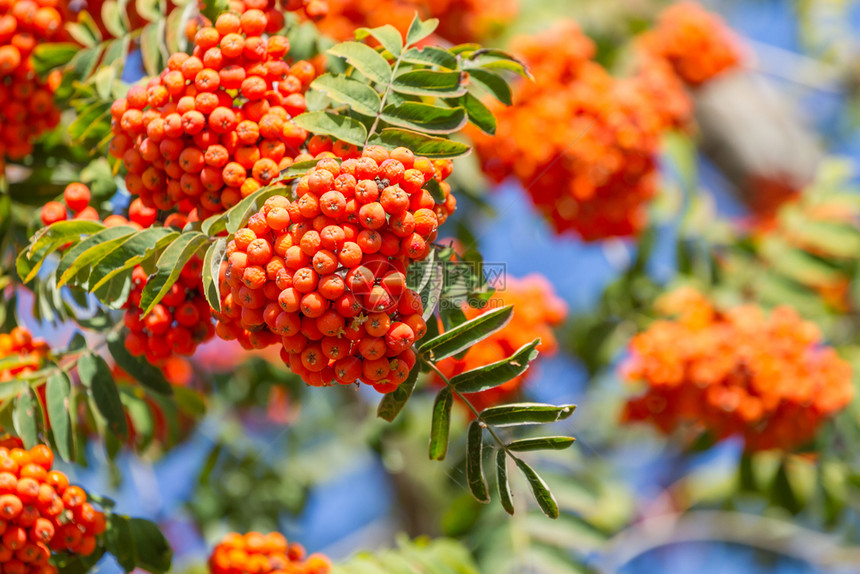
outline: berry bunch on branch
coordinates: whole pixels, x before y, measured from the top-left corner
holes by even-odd
[[[416,360],[410,347],[427,333],[420,296],[406,286],[409,264],[426,258],[440,222],[445,220],[456,203],[443,179],[451,172],[451,161],[418,159],[405,147],[389,152],[377,146],[368,146],[359,158],[339,162],[334,158],[322,159],[296,186],[297,201],[291,202],[282,196],[271,197],[228,244],[221,288],[223,300],[218,333],[225,338],[240,338],[246,346],[260,346],[277,342],[283,344],[282,358],[305,381],[318,386],[353,383],[360,379],[382,392],[390,392],[406,379]],[[423,186],[432,180],[442,191],[444,200],[438,204]]]
[[[615,79],[594,58],[596,47],[574,22],[561,22],[542,35],[519,37],[511,47],[528,64],[536,82],[519,82],[514,91],[511,107],[491,106],[499,124],[495,136],[474,132],[475,145],[485,171],[496,180],[514,176],[560,234],[571,230],[587,241],[638,234],[647,222],[645,207],[656,191],[658,143],[662,131],[687,122],[689,104],[680,86],[661,69],[653,69],[632,78]],[[668,93],[672,107],[663,107]]]
[[[311,386],[364,382],[385,395],[378,414],[391,421],[409,400],[422,370],[435,370],[445,381],[433,414],[430,458],[442,459],[447,451],[451,401],[455,395],[469,404],[476,418],[468,447],[472,493],[482,501],[489,500],[479,455],[485,429],[522,472],[546,515],[556,517],[559,510],[546,485],[516,450],[565,449],[574,441],[568,437],[544,437],[527,444],[496,432],[496,426],[535,425],[570,417],[573,405],[501,405],[479,412],[463,395],[494,389],[523,375],[537,354],[538,340],[528,341],[487,365],[473,364],[447,379],[435,364],[487,338],[511,320],[511,307],[463,318],[444,333],[428,335],[428,324],[446,285],[426,278],[436,262],[438,228],[455,212],[456,200],[448,183],[453,158],[469,153],[469,145],[451,137],[469,123],[491,134],[496,120],[478,95],[489,93],[502,102],[509,101],[508,71],[529,77],[522,63],[505,53],[469,45],[448,49],[419,46],[436,31],[437,22],[414,19],[403,36],[389,26],[361,31],[360,40],[334,45],[328,55],[342,59],[341,72],[320,75],[310,63],[286,64],[290,42],[271,31],[265,6],[247,3],[196,30],[191,54],[174,53],[156,78],[131,88],[105,112],[112,120],[111,154],[126,171],[126,186],[133,197],[128,216],[114,215],[101,222],[84,218],[70,219],[60,203],[17,260],[18,273],[25,282],[38,282],[46,260],[60,254],[56,268],[46,273],[48,283],[94,294],[104,308],[124,310],[123,327],[112,330],[105,343],[119,366],[155,393],[175,394],[160,369],[173,357],[191,353],[214,332],[249,349],[280,345],[283,362]],[[84,350],[74,359],[84,387],[93,394],[100,429],[116,436],[106,445],[114,454],[132,431],[109,367],[99,355]],[[63,199],[73,212],[84,211],[84,190],[74,186]],[[506,510],[512,512],[507,476],[499,475],[500,495]],[[307,112],[305,93],[313,90],[316,109]]]
[[[821,334],[814,325],[803,320],[789,307],[780,307],[768,314],[756,306],[748,305],[721,311],[699,293],[690,289],[683,289],[667,295],[660,303],[663,312],[676,319],[661,319],[631,341],[632,357],[626,367],[627,378],[646,384],[645,393],[631,400],[625,412],[626,421],[650,421],[665,433],[687,428],[708,432],[717,440],[739,434],[749,451],[772,449],[793,450],[811,441],[822,424],[847,405],[853,396],[850,364],[839,358],[834,350],[821,345]]]
[[[140,196],[144,205],[167,211],[175,209],[202,219],[231,207],[247,196],[276,179],[298,153],[309,134],[290,120],[306,109],[304,92],[316,73],[308,62],[299,62],[290,67],[284,59],[290,49],[287,37],[275,35],[264,37],[268,20],[261,10],[248,10],[240,15],[226,13],[219,16],[214,26],[201,28],[195,35],[192,56],[178,52],[169,58],[167,70],[144,86],[132,86],[127,97],[117,100],[111,107],[114,137],[109,152],[121,160],[127,171],[126,184],[131,194]]]

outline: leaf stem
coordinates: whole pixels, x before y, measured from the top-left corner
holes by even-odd
[[[391,90],[393,82],[402,60],[408,46],[404,45],[403,49],[393,65],[391,73],[391,77],[386,86],[385,90],[381,96],[379,108],[366,138],[364,146],[366,147],[370,139],[375,132],[381,119],[381,116],[385,106],[387,98]]]
[[[505,452],[508,456],[516,460],[516,458],[508,448],[506,444],[498,435],[492,427],[481,420],[480,413],[463,394],[452,385],[449,380],[439,369],[433,362],[422,358],[422,362],[430,367],[443,381],[446,385],[469,409],[473,414],[475,418],[491,435],[497,443]]]

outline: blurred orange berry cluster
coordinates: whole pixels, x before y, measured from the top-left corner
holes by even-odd
[[[755,305],[743,305],[724,311],[718,310],[700,293],[692,289],[682,289],[667,295],[657,307],[666,318],[657,321],[646,331],[634,337],[631,343],[632,356],[625,367],[627,378],[646,383],[646,393],[629,401],[623,418],[628,421],[650,421],[666,434],[683,428],[710,432],[717,440],[736,435],[742,436],[749,452],[775,448],[789,450],[802,446],[813,438],[822,422],[847,405],[853,396],[851,367],[830,348],[822,346],[820,332],[815,325],[802,319],[789,307],[778,307],[768,314]]]
[[[567,314],[566,304],[556,295],[550,282],[541,275],[530,275],[522,279],[506,278],[505,289],[496,291],[481,310],[466,306],[463,311],[468,319],[472,319],[487,311],[496,309],[506,305],[514,305],[515,310],[511,322],[502,329],[471,347],[463,358],[450,358],[440,361],[437,366],[447,378],[508,358],[521,347],[539,337],[541,342],[538,348],[542,356],[554,354],[559,347],[552,328],[562,323]],[[479,410],[505,402],[516,396],[533,370],[492,389],[468,395],[469,401]],[[442,386],[442,380],[437,378],[434,383]]]
[[[720,17],[707,11],[697,3],[684,1],[670,6],[661,13],[657,26],[640,37],[640,48],[658,58],[664,59],[672,66],[675,72],[683,81],[692,86],[699,86],[722,73],[741,65],[741,48],[737,38]]]
[[[328,15],[317,24],[322,32],[338,40],[353,39],[356,28],[363,27],[371,28],[391,24],[405,35],[416,12],[424,19],[435,17],[441,19],[437,34],[454,43],[473,41],[491,36],[517,15],[517,0],[330,0]]]
[[[47,344],[42,339],[34,339],[29,331],[22,327],[15,327],[8,333],[0,334],[0,361],[9,362],[4,368],[0,368],[0,382],[9,381],[17,377],[39,369],[43,362],[49,350]],[[10,360],[17,356],[17,360]]]
[[[45,80],[40,79],[34,71],[31,56],[34,49],[39,43],[57,40],[63,32],[64,18],[59,0],[0,0],[0,110],[0,169],[6,158],[20,160],[31,153],[33,141],[44,132],[57,126],[61,116],[53,101],[53,94],[59,83],[60,73],[53,73]]]
[[[536,205],[550,220],[558,232],[574,231],[587,241],[636,234],[646,223],[645,204],[654,195],[657,175],[656,162],[660,134],[665,129],[686,123],[690,115],[690,104],[681,86],[657,60],[645,60],[639,75],[617,80],[593,60],[596,45],[571,21],[565,21],[540,34],[516,39],[511,50],[523,59],[535,77],[533,82],[522,81],[516,88],[513,107],[493,106],[498,125],[495,138],[473,130],[476,148],[486,172],[498,181],[512,174],[519,180]]]
[[[297,543],[289,543],[280,533],[272,533],[265,535],[255,532],[243,535],[234,533],[228,535],[214,550],[209,560],[209,571],[213,574],[243,574],[247,573],[264,574],[329,574],[331,567],[331,563],[328,558],[320,554],[306,555],[305,549]]]

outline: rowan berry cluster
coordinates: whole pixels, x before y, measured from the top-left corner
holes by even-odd
[[[243,574],[247,573],[264,574],[328,574],[331,569],[331,561],[322,554],[306,555],[306,550],[298,543],[289,543],[280,533],[261,534],[253,531],[244,535],[233,533],[226,536],[221,543],[216,546],[209,560],[209,573],[214,574]]]
[[[126,304],[124,323],[129,331],[125,341],[126,349],[134,356],[145,356],[149,362],[157,366],[164,366],[173,355],[191,356],[200,344],[212,338],[214,331],[211,309],[205,297],[202,281],[202,261],[196,256],[183,267],[177,282],[173,284],[159,303],[155,305],[145,317],[141,318],[140,298],[149,278],[141,266],[135,267],[132,273],[132,289]]]
[[[267,33],[278,33],[284,26],[284,18],[281,10],[304,12],[310,18],[315,20],[326,15],[328,8],[328,0],[229,0],[228,10],[240,14],[252,9],[263,10],[268,19]],[[103,35],[109,35],[101,17],[104,0],[76,0],[73,4],[76,11],[87,11],[94,19]],[[139,15],[134,2],[130,2],[126,8],[131,31],[145,27],[147,21]],[[201,26],[212,25],[202,16],[190,18],[185,30],[189,41],[193,41],[194,36]],[[173,2],[167,0],[165,13],[170,15],[176,7]],[[200,1],[197,6],[202,10],[204,2]]]
[[[29,450],[0,447],[0,553],[0,562],[3,572],[45,574],[58,572],[50,562],[53,553],[67,553],[87,557],[97,549],[99,536],[106,530],[105,516],[87,501],[87,495],[81,488],[70,485],[67,475],[53,469],[54,454],[49,447],[41,445]]]
[[[634,337],[631,343],[632,356],[626,366],[627,378],[645,383],[646,393],[629,401],[624,415],[627,421],[650,421],[666,434],[681,429],[708,432],[718,440],[735,435],[742,437],[748,450],[755,451],[775,448],[789,450],[802,446],[814,437],[821,423],[847,405],[853,396],[850,365],[838,357],[834,349],[821,346],[821,335],[816,326],[802,319],[789,307],[779,307],[768,314],[754,305],[744,305],[720,312],[699,292],[684,289],[670,296],[661,306],[662,313],[677,317],[657,321],[646,331]]]
[[[287,37],[275,35],[264,37],[269,20],[261,10],[251,9],[242,14],[226,13],[220,16],[213,27],[203,27],[195,34],[193,54],[176,53],[169,58],[167,70],[144,86],[131,87],[126,97],[116,101],[111,108],[113,139],[109,153],[122,160],[127,171],[126,186],[131,194],[140,196],[144,205],[166,211],[174,209],[201,219],[235,205],[242,198],[277,178],[281,170],[290,165],[307,138],[307,132],[289,120],[306,110],[304,91],[317,73],[309,62],[299,62],[290,67],[284,59],[290,48]]]
[[[500,330],[471,347],[462,358],[446,358],[436,365],[447,378],[511,357],[521,347],[537,338],[541,339],[538,349],[543,357],[557,352],[558,344],[552,328],[564,322],[567,312],[567,306],[555,293],[550,282],[541,275],[531,275],[521,279],[508,277],[503,290],[496,291],[481,310],[467,306],[463,308],[466,318],[472,319],[490,310],[496,309],[503,305],[514,305],[515,311],[510,323]],[[469,402],[479,410],[506,402],[517,396],[533,372],[533,366],[525,373],[493,389],[467,395]],[[437,377],[433,380],[439,386],[443,385],[441,378]]]
[[[700,86],[715,77],[740,65],[741,61],[741,49],[738,39],[719,16],[708,12],[700,5],[694,2],[686,1],[671,5],[661,13],[658,24],[654,29],[643,34],[639,40],[641,49],[668,62],[683,81],[692,86]]]
[[[39,369],[48,353],[49,348],[45,341],[32,337],[31,333],[25,327],[15,327],[8,333],[0,333],[0,360],[5,360],[17,355],[17,360],[12,365],[0,370],[0,382],[10,381],[17,377]]]
[[[225,340],[239,339],[246,348],[282,343],[282,360],[307,383],[317,386],[363,381],[381,392],[390,392],[406,379],[416,360],[411,346],[426,333],[421,297],[405,286],[408,264],[426,258],[439,226],[457,205],[445,180],[453,168],[450,160],[429,161],[402,147],[389,152],[377,146],[368,146],[358,158],[349,158],[340,163],[332,154],[319,160],[316,166],[296,183],[294,202],[280,195],[267,200],[261,211],[251,217],[246,227],[237,232],[227,248],[227,258],[222,267],[222,307],[215,332]],[[445,198],[439,205],[423,186],[435,177]]]
[[[518,9],[516,0],[330,0],[327,17],[316,24],[322,32],[338,40],[351,40],[357,28],[368,27],[372,28],[389,24],[405,35],[416,12],[423,18],[439,18],[438,34],[447,40],[457,43],[473,41],[491,36],[516,17]]]
[[[599,64],[591,60],[595,53],[594,43],[583,34],[575,23],[567,21],[539,35],[519,38],[513,43],[513,51],[525,60],[537,81],[520,83],[515,89],[514,106],[492,105],[498,124],[495,138],[473,130],[475,146],[486,173],[498,180],[514,175],[558,232],[574,231],[587,241],[638,233],[646,221],[645,204],[655,193],[659,136],[675,120],[662,109],[663,102],[655,99],[653,77],[616,80]]]
[[[44,132],[57,126],[60,116],[59,110],[54,106],[53,93],[59,83],[59,72],[51,74],[45,82],[36,76],[31,59],[32,50],[40,43],[55,40],[62,34],[64,19],[58,0],[0,0],[0,108],[0,169],[5,158],[17,160],[31,154],[33,141]]]

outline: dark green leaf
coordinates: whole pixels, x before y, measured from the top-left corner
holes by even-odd
[[[63,574],[89,574],[105,554],[105,548],[99,547],[90,555],[85,557],[79,555],[67,554],[55,555],[52,561],[56,559],[56,565]]]
[[[88,135],[98,128],[100,122],[105,122],[109,121],[110,107],[107,102],[97,101],[79,112],[74,121],[69,125],[68,134],[77,142],[83,141]]]
[[[99,46],[78,51],[69,64],[73,71],[75,77],[82,80],[89,78],[95,69],[102,54],[103,49]]]
[[[163,297],[177,280],[186,263],[191,259],[202,246],[208,243],[209,238],[201,232],[184,232],[163,251],[156,264],[156,272],[148,280],[141,295],[140,307],[142,316],[146,316]]]
[[[174,396],[173,401],[182,413],[194,418],[198,418],[206,413],[206,404],[201,394],[198,392],[183,386],[177,386],[174,391]]]
[[[427,133],[452,133],[460,130],[466,124],[466,110],[461,107],[452,108],[414,102],[406,102],[399,105],[387,105],[382,113],[381,119],[390,124],[408,128]]]
[[[305,113],[293,118],[292,122],[316,135],[327,135],[339,140],[358,146],[363,146],[367,137],[367,130],[364,125],[356,120],[345,115],[338,115],[325,111],[315,111]]]
[[[138,14],[144,19],[151,22],[159,19],[162,15],[162,0],[131,0],[135,2],[135,7]],[[204,0],[200,3],[203,10],[208,10],[214,3],[221,2],[224,0]],[[217,14],[211,14],[217,17]],[[215,21],[212,17],[211,21]]]
[[[435,362],[456,354],[466,349],[501,329],[512,319],[513,307],[509,305],[482,314],[430,340],[423,342],[418,348],[419,353],[426,354]]]
[[[110,41],[107,45],[104,56],[101,62],[102,66],[109,66],[113,65],[121,67],[123,66],[128,55],[131,44],[130,37],[127,35],[120,38]]]
[[[429,457],[433,460],[444,460],[447,453],[448,442],[450,427],[450,418],[453,402],[453,396],[450,388],[445,387],[437,395],[433,407],[430,437]]]
[[[98,96],[103,100],[107,100],[111,98],[112,89],[113,83],[117,76],[117,71],[115,67],[103,64],[92,78],[91,81],[95,88]]]
[[[86,354],[81,357],[78,362],[78,373],[82,383],[88,390],[98,411],[104,419],[110,432],[123,443],[127,439],[128,431],[125,414],[116,385],[108,366],[102,358],[96,355]]]
[[[119,226],[104,229],[92,235],[68,250],[60,260],[55,274],[58,278],[57,284],[58,288],[73,280],[82,270],[96,263],[114,248],[125,241],[134,231],[133,227]]]
[[[80,332],[75,332],[67,347],[68,351],[77,351],[85,349],[87,345],[86,337]]]
[[[558,518],[559,512],[557,503],[553,495],[544,481],[529,465],[519,458],[514,458],[517,465],[529,483],[538,504],[545,515],[553,519]]]
[[[164,376],[163,372],[143,358],[133,357],[125,347],[123,335],[117,331],[107,336],[107,346],[117,365],[137,380],[145,387],[157,393],[170,396],[173,392],[173,388]]]
[[[109,253],[100,261],[96,263],[89,276],[89,283],[90,289],[95,290],[125,271],[129,271],[149,258],[157,251],[163,248],[179,237],[179,233],[168,228],[152,227],[140,231],[129,237]]]
[[[507,457],[506,452],[502,449],[498,449],[496,458],[497,480],[501,503],[506,512],[511,515],[515,514],[510,487],[507,472]]]
[[[480,415],[480,419],[490,426],[514,426],[532,424],[541,424],[557,422],[569,418],[574,412],[576,405],[554,405],[539,403],[517,403],[492,407],[484,410]]]
[[[436,261],[436,250],[433,248],[426,259],[411,265],[407,275],[407,285],[420,295],[424,311],[423,317],[427,322],[438,304],[444,280],[442,265]],[[436,320],[428,321],[428,329],[436,329]],[[432,338],[430,330],[427,337]]]
[[[334,46],[328,50],[329,54],[346,59],[347,63],[361,73],[370,80],[382,84],[387,84],[391,78],[391,68],[388,62],[377,51],[362,43],[358,42],[344,42]]]
[[[439,183],[439,181],[434,178],[429,180],[422,188],[429,192],[433,199],[436,204],[443,204],[446,199],[443,191]]]
[[[377,412],[377,416],[391,423],[403,408],[409,399],[415,387],[420,369],[416,367],[411,370],[407,379],[402,383],[392,392],[385,395],[380,402]]]
[[[490,135],[494,135],[497,127],[496,120],[492,112],[480,100],[470,93],[468,93],[459,101],[464,105],[469,121],[484,132]]]
[[[406,51],[402,57],[402,61],[418,64],[435,65],[452,70],[457,69],[458,63],[456,57],[447,51],[437,47],[427,46],[420,49],[415,48],[411,48]]]
[[[226,252],[227,242],[227,238],[221,237],[216,240],[207,250],[204,258],[202,279],[205,295],[211,307],[216,311],[220,312],[220,268]]]
[[[364,82],[344,76],[337,76],[330,74],[326,74],[314,80],[311,84],[311,88],[324,93],[335,102],[349,106],[350,110],[366,116],[376,116],[380,107],[380,98],[376,91]]]
[[[122,402],[134,430],[134,436],[137,448],[141,451],[145,451],[151,444],[155,436],[155,423],[154,416],[150,407],[146,400],[134,392],[134,388],[127,385],[120,388]]]
[[[137,566],[149,572],[157,574],[169,571],[172,563],[173,552],[164,536],[156,525],[150,521],[138,518],[131,518],[130,523],[131,533],[136,545],[139,557]]]
[[[36,45],[31,55],[33,65],[37,74],[43,75],[55,68],[67,65],[81,49],[79,45],[71,43],[44,43]]]
[[[61,371],[51,375],[47,380],[46,393],[46,407],[53,437],[59,454],[64,461],[71,462],[75,459],[74,444],[74,432],[70,416],[71,408],[71,384],[66,374]]]
[[[128,517],[111,513],[108,516],[108,527],[105,533],[105,545],[108,552],[112,554],[121,567],[127,572],[133,571],[137,565],[138,559],[137,550],[130,526]]]
[[[276,195],[284,195],[289,192],[288,188],[278,185],[274,185],[260,189],[242,200],[226,213],[226,229],[228,233],[233,234],[244,226],[252,215],[260,210],[265,200]]]
[[[414,70],[405,72],[397,76],[392,83],[392,89],[400,93],[421,96],[456,97],[466,93],[466,87],[462,82],[464,75],[458,71]]]
[[[29,386],[26,386],[18,396],[16,400],[13,415],[14,427],[17,434],[22,440],[25,448],[30,449],[37,445],[41,442],[39,435],[42,427],[42,409],[39,400]]]
[[[91,26],[86,25],[86,19],[92,20],[90,16],[84,12],[80,14],[82,22],[77,22],[67,23],[65,29],[74,40],[81,45],[87,48],[94,48],[101,40],[101,36],[96,27],[94,31]]]
[[[504,70],[513,72],[525,78],[533,79],[531,75],[524,64],[510,54],[500,50],[488,49],[481,49],[470,57],[466,62],[467,69],[478,67],[493,70]]]
[[[191,15],[184,10],[170,10],[165,21],[165,45],[169,54],[171,54],[182,51],[183,46],[186,41],[185,30]]]
[[[471,82],[480,86],[485,89],[503,104],[508,105],[512,105],[512,95],[511,88],[505,80],[495,73],[484,69],[470,69],[468,72]]]
[[[257,191],[240,201],[240,202],[223,213],[219,213],[211,216],[202,222],[201,227],[201,232],[213,238],[226,230],[229,221],[231,217],[238,221],[236,229],[239,229],[245,222],[245,216],[249,217],[257,208],[257,198],[262,195],[269,197],[268,193],[274,186],[267,186]],[[281,191],[287,191],[284,187]]]
[[[482,503],[486,503],[490,501],[487,484],[483,471],[483,432],[484,428],[479,421],[475,420],[470,423],[468,431],[467,448],[467,476],[469,487],[475,499]]]
[[[17,272],[22,281],[26,284],[36,277],[45,259],[52,253],[68,243],[75,243],[80,240],[81,236],[94,233],[105,227],[100,223],[88,221],[73,220],[59,222],[41,230],[34,235],[28,248],[19,253],[16,263]]]
[[[314,159],[295,163],[291,165],[286,169],[281,172],[281,178],[287,180],[293,180],[301,177],[304,175],[318,164],[319,160]],[[335,161],[340,161],[337,157]]]
[[[140,47],[144,68],[148,76],[156,76],[161,71],[163,58],[161,44],[161,40],[162,34],[160,28],[164,25],[159,17],[159,20],[151,22],[145,26],[140,37]]]
[[[434,18],[424,21],[420,20],[417,11],[407,33],[406,39],[407,45],[412,45],[424,39],[433,33],[439,25],[439,20]]]
[[[105,305],[111,309],[121,309],[125,304],[131,291],[131,271],[126,271],[106,283],[97,289],[93,290],[93,294]]]
[[[484,391],[501,385],[523,374],[528,368],[531,361],[535,360],[538,355],[537,347],[540,342],[540,338],[535,340],[521,347],[511,357],[457,375],[450,380],[451,385],[461,393],[472,393]]]
[[[117,2],[113,0],[106,0],[102,6],[101,13],[101,20],[107,31],[115,38],[119,38],[125,35],[126,30],[122,20]]]
[[[803,508],[801,500],[799,499],[791,480],[789,473],[789,468],[783,460],[779,465],[770,488],[770,500],[771,504],[785,509],[794,514],[799,513]]]
[[[471,148],[464,143],[401,128],[385,128],[379,134],[375,134],[371,137],[370,142],[391,149],[398,147],[407,147],[417,155],[435,159],[459,157],[468,153]]]
[[[455,55],[466,54],[481,49],[481,45],[476,43],[466,43],[457,45],[449,49],[449,52]]]
[[[202,0],[201,3],[202,8],[200,13],[213,22],[215,22],[220,14],[229,11],[230,5],[228,0]]]
[[[558,436],[553,436],[549,437],[544,437],[523,439],[512,442],[507,445],[509,450],[514,451],[521,452],[543,450],[564,450],[570,447],[575,441],[574,437]]]
[[[397,58],[401,54],[403,47],[403,41],[400,33],[393,25],[388,24],[372,29],[368,28],[359,28],[355,33],[356,40],[363,40],[369,36],[375,38],[393,57]]]

